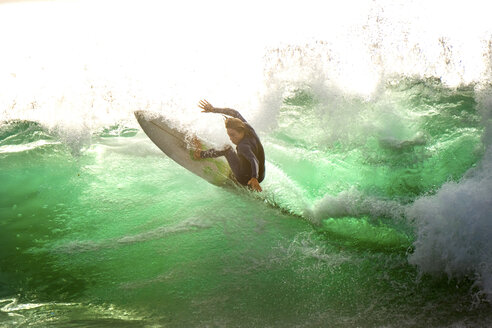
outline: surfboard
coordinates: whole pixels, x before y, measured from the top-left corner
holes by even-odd
[[[169,121],[159,114],[154,112],[140,110],[134,112],[135,117],[143,130],[153,143],[170,158],[178,164],[198,176],[215,185],[223,187],[230,187],[236,185],[233,179],[231,170],[225,158],[223,157],[195,160],[193,155],[194,149],[190,144],[191,138],[190,134],[179,130],[171,126]],[[202,144],[202,150],[208,149],[206,143],[198,138]]]

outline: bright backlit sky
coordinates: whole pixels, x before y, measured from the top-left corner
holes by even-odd
[[[0,119],[10,118],[20,113],[27,113],[27,107],[46,106],[57,115],[76,104],[93,105],[109,98],[121,107],[142,107],[147,102],[166,102],[169,106],[184,107],[194,105],[198,99],[206,96],[224,103],[257,106],[261,99],[250,100],[260,94],[266,95],[273,86],[264,75],[283,68],[266,64],[275,48],[287,49],[289,45],[314,45],[316,40],[328,42],[339,63],[338,75],[325,78],[351,92],[370,95],[376,87],[381,71],[401,71],[409,73],[447,75],[449,84],[471,81],[480,77],[484,70],[483,52],[484,40],[490,39],[492,28],[490,16],[492,6],[489,1],[393,1],[389,0],[291,1],[170,1],[59,0],[55,1],[0,1],[0,106]],[[444,55],[437,40],[444,36],[450,40],[459,72],[455,74],[432,63]],[[416,43],[431,64],[422,62],[419,58],[397,58]],[[306,71],[302,68],[290,72],[286,79],[298,79]],[[313,71],[320,65],[311,57],[305,65]],[[314,49],[314,56],[321,55],[322,49]],[[379,54],[375,57],[374,44],[378,44]],[[379,55],[385,63],[376,63]],[[14,104],[15,110],[6,110]]]

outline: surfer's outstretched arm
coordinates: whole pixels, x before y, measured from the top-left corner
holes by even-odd
[[[209,158],[214,158],[222,156],[225,156],[226,153],[231,150],[231,147],[229,146],[222,150],[218,150],[211,148],[207,150],[203,151],[201,142],[195,135],[191,140],[191,144],[193,151],[193,159],[197,160]]]
[[[211,105],[208,101],[202,99],[199,103],[199,107],[206,113],[210,112],[213,113],[218,113],[227,115],[232,117],[237,118],[244,122],[247,122],[238,111],[228,108],[217,108]]]

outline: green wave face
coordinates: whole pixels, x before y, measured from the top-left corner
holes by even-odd
[[[379,98],[369,101],[354,97],[328,102],[309,88],[299,88],[283,99],[274,130],[261,134],[268,162],[263,195],[221,189],[198,178],[164,156],[139,130],[115,124],[87,137],[68,139],[59,131],[28,121],[7,121],[0,126],[0,323],[10,326],[18,324],[45,326],[194,327],[217,326],[239,327],[346,326],[376,327],[448,326],[465,322],[474,326],[487,325],[492,319],[487,296],[473,280],[474,274],[448,277],[442,271],[432,275],[424,274],[407,259],[419,249],[419,217],[407,215],[417,200],[436,195],[444,184],[459,183],[467,171],[480,163],[486,149],[481,139],[485,129],[478,109],[473,85],[450,90],[434,80],[403,79],[387,84]]]

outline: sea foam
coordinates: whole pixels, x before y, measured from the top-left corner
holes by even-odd
[[[415,251],[409,258],[410,263],[416,265],[424,272],[434,274],[446,273],[450,278],[456,278],[460,279],[465,277],[475,280],[475,286],[479,287],[478,295],[483,294],[492,302],[492,151],[490,132],[492,125],[490,121],[492,110],[492,99],[488,91],[478,93],[478,106],[485,124],[485,131],[482,138],[487,148],[481,162],[477,166],[470,169],[459,182],[449,182],[444,184],[435,195],[422,197],[418,199],[407,209],[406,214],[409,219],[414,220],[417,231],[417,238],[415,242]]]

